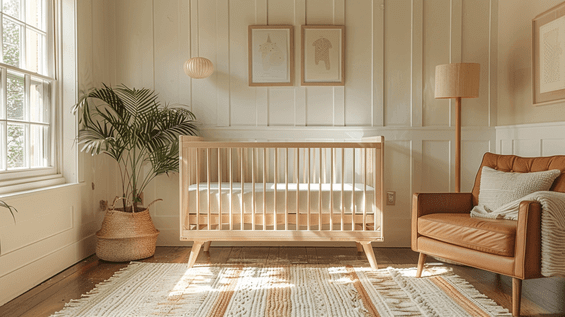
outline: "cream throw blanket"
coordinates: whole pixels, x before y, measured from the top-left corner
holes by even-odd
[[[519,206],[521,201],[537,201],[541,203],[542,209],[541,223],[542,228],[541,273],[545,276],[560,276],[565,277],[565,193],[546,191],[538,191],[504,205],[491,212],[482,208],[474,208],[471,213],[471,217],[477,217],[497,219],[502,219],[517,220],[518,216]]]

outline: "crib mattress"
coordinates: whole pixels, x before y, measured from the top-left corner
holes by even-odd
[[[263,213],[263,209],[268,213],[296,213],[298,208],[298,213],[320,213],[320,194],[321,196],[321,213],[330,213],[330,196],[333,201],[333,213],[341,213],[342,204],[344,212],[362,214],[365,209],[368,214],[373,212],[375,189],[369,185],[364,188],[363,184],[344,183],[342,192],[342,184],[324,184],[314,183],[310,184],[310,193],[308,197],[308,183],[288,183],[288,194],[286,194],[285,183],[277,183],[275,188],[275,183],[267,183],[265,187],[263,183],[244,183],[242,188],[241,183],[233,183],[230,195],[230,183],[225,182],[220,185],[216,183],[211,183],[209,193],[207,183],[194,184],[188,187],[188,206],[190,213],[196,213],[197,198],[199,201],[199,213],[208,213],[208,209],[213,214],[228,214],[231,208],[231,213],[241,213],[242,203],[244,213]],[[255,203],[253,203],[253,187],[255,187]],[[310,209],[308,211],[308,200]]]

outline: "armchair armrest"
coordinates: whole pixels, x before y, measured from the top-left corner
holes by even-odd
[[[540,203],[536,201],[522,201],[520,204],[517,223],[515,245],[515,276],[522,279],[542,277],[541,272],[541,213],[542,209]]]
[[[418,250],[417,246],[418,232],[418,218],[427,214],[438,213],[469,213],[473,207],[472,194],[470,193],[414,193],[412,206],[411,233],[411,244],[414,251]]]

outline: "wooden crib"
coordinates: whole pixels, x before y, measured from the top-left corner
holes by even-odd
[[[371,245],[371,241],[383,241],[383,187],[384,137],[370,137],[358,142],[229,142],[205,141],[200,137],[180,136],[180,240],[194,242],[187,266],[192,267],[202,246],[206,251],[212,241],[353,241],[364,250],[372,268],[376,269],[377,265]]]

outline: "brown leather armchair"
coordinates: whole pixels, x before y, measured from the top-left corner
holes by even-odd
[[[417,277],[421,276],[426,255],[436,256],[477,268],[512,277],[512,314],[519,317],[522,280],[542,277],[541,272],[541,205],[536,201],[521,201],[518,221],[477,218],[470,218],[470,211],[478,202],[482,166],[487,166],[501,171],[524,173],[558,169],[563,172],[554,182],[550,190],[565,193],[565,156],[526,158],[510,155],[501,155],[486,153],[477,174],[472,193],[415,193],[413,197],[412,213],[411,244],[412,250],[420,252],[418,264]]]

